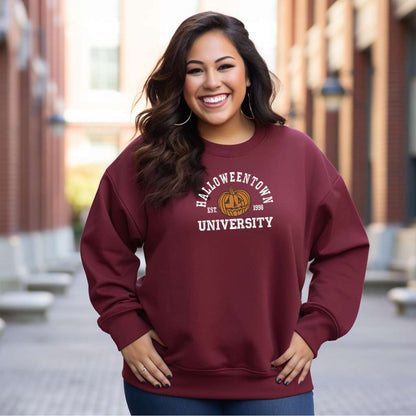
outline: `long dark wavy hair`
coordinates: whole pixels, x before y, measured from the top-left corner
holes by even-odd
[[[140,131],[142,135],[135,156],[138,172],[138,181],[153,207],[162,207],[174,197],[186,194],[191,191],[199,193],[204,180],[206,171],[201,161],[205,145],[199,134],[195,114],[184,126],[174,126],[186,120],[191,112],[183,97],[183,87],[185,83],[187,55],[195,39],[204,33],[214,30],[220,30],[226,35],[236,48],[244,61],[247,75],[251,82],[250,91],[251,107],[257,124],[285,124],[285,119],[273,111],[271,106],[276,93],[270,73],[265,62],[258,52],[242,22],[235,18],[214,12],[204,12],[189,17],[178,27],[165,51],[148,78],[136,103],[144,93],[152,106],[138,114],[135,119],[136,135]],[[241,108],[245,114],[251,114],[246,95]]]

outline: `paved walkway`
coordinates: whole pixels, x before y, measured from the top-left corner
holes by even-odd
[[[0,414],[40,415],[127,415],[121,380],[121,356],[108,336],[96,327],[96,315],[88,301],[85,278],[81,273],[75,279],[67,295],[57,298],[50,312],[48,321],[28,324],[8,324],[0,340]],[[392,306],[382,295],[365,295],[358,320],[353,330],[341,340],[324,344],[312,368],[314,377],[316,413],[324,415],[333,414],[416,414],[416,318],[396,317]]]

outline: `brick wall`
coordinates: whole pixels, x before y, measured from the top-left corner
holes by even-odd
[[[370,104],[369,90],[371,85],[368,85],[370,78],[371,64],[369,52],[354,50],[354,86],[352,91],[353,99],[352,121],[353,127],[353,146],[355,150],[353,159],[352,184],[353,197],[355,201],[358,211],[363,219],[367,222],[371,222],[371,201],[368,194],[369,190],[368,164],[369,160],[368,138],[368,134],[370,127],[370,118],[368,113]]]
[[[388,102],[386,110],[388,122],[387,131],[387,161],[386,165],[388,170],[387,179],[387,210],[386,220],[390,222],[401,222],[405,217],[405,188],[403,185],[405,182],[405,175],[406,123],[406,52],[406,30],[404,22],[396,19],[393,13],[392,4],[389,3],[389,50],[386,58],[388,61],[388,80],[387,84],[388,94]]]
[[[0,194],[1,198],[0,211],[0,234],[10,234],[18,230],[19,214],[18,194],[19,184],[19,173],[18,154],[19,150],[18,95],[18,75],[14,69],[16,62],[14,56],[14,51],[13,44],[1,44],[0,49],[0,90],[0,126],[1,137],[0,144]]]
[[[376,35],[366,50],[359,50],[356,41],[356,3],[352,0],[322,0],[318,2],[281,0],[279,6],[278,74],[284,81],[282,104],[288,111],[290,103],[297,111],[296,120],[292,120],[292,125],[310,134],[319,146],[336,166],[345,180],[361,216],[365,222],[387,223],[400,223],[405,221],[405,170],[406,104],[405,100],[406,23],[394,16],[392,0],[377,0],[373,4],[377,10],[376,23]],[[304,39],[310,26],[319,27],[320,33],[317,55],[321,66],[315,66],[321,73],[316,74],[322,85],[328,73],[328,43],[333,38],[328,38],[328,9],[343,5],[344,15],[339,23],[342,27],[342,57],[336,62],[340,82],[347,91],[338,114],[331,114],[325,110],[322,97],[316,92],[312,95],[303,82],[297,84],[296,95],[289,87],[295,75],[290,72],[290,58],[296,45],[296,54],[308,58],[300,64],[301,72],[309,60]],[[369,95],[369,70],[374,67],[372,96]],[[370,142],[372,151],[371,170],[370,165]]]
[[[0,236],[24,232],[50,230],[69,224],[69,213],[64,193],[64,139],[52,137],[46,122],[54,112],[64,110],[57,105],[63,95],[63,24],[61,2],[44,0],[34,1],[25,0],[24,2],[30,23],[30,46],[29,61],[25,67],[19,69],[16,58],[16,50],[19,44],[19,33],[17,22],[12,19],[7,39],[0,44],[0,109],[0,129],[1,133],[0,148]],[[39,86],[39,73],[35,70],[40,59],[44,60],[48,68],[48,74],[43,96],[35,95],[36,90]],[[15,6],[16,0],[11,0],[10,5],[12,11]]]

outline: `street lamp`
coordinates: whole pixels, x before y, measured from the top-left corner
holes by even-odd
[[[65,130],[66,122],[62,114],[58,113],[54,113],[48,120],[48,124],[51,130],[52,136],[58,138],[63,136]]]
[[[293,102],[291,102],[289,111],[287,115],[289,119],[293,120],[294,119],[298,116],[298,114],[296,110],[295,106]]]
[[[325,105],[328,112],[335,112],[339,110],[343,96],[345,95],[345,90],[339,82],[338,77],[338,70],[330,73],[328,77],[325,81],[321,89],[321,93],[325,100]]]

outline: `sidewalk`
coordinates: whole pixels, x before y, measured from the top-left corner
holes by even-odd
[[[382,295],[365,295],[356,324],[346,336],[337,341],[324,343],[312,367],[315,390],[316,414],[362,414],[416,415],[416,318],[396,317],[393,305]]]
[[[57,298],[50,312],[48,321],[28,324],[8,324],[0,340],[0,414],[42,415],[127,415],[121,377],[121,357],[109,336],[101,332],[96,325],[96,315],[89,303],[85,278],[81,273],[76,277],[67,295]],[[365,295],[358,320],[353,330],[341,340],[324,344],[312,368],[314,378],[316,414],[416,414],[416,318],[395,317],[393,307],[385,297],[378,295]]]
[[[8,323],[0,340],[0,414],[15,415],[127,415],[128,411],[124,399],[121,375],[122,358],[108,335],[100,331],[96,324],[96,314],[89,302],[85,276],[81,274],[74,277],[73,283],[65,296],[57,297],[46,322],[39,322],[27,324]]]

